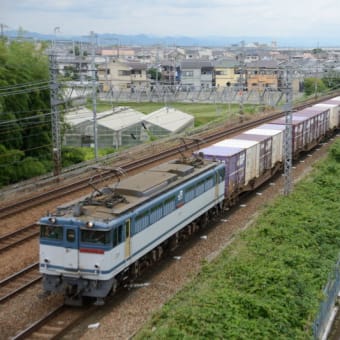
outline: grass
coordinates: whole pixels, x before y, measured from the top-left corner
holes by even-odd
[[[253,226],[242,233],[236,239],[213,263],[204,265],[202,270],[195,280],[181,291],[158,312],[153,317],[150,323],[136,335],[135,339],[298,339],[313,339],[312,325],[317,313],[323,296],[322,291],[335,264],[338,259],[340,239],[340,140],[331,149],[329,158],[318,165],[311,176],[299,183],[290,197],[280,197],[261,215]]]

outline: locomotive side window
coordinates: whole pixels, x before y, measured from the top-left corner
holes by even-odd
[[[224,182],[225,178],[225,169],[221,169],[217,172],[219,172],[219,183]]]
[[[110,233],[109,231],[89,230],[81,230],[81,242],[87,243],[100,244],[104,245],[105,244],[109,244],[110,242]]]
[[[113,247],[114,247],[122,242],[122,231],[123,227],[122,225],[120,226],[119,227],[114,229],[113,232]]]
[[[62,240],[63,238],[63,232],[62,227],[56,226],[50,226],[42,225],[40,229],[40,237],[54,240]]]

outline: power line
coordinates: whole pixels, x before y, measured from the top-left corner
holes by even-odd
[[[47,85],[37,86],[39,87],[27,88],[21,89],[4,92],[2,94],[0,91],[0,97],[15,95],[19,94],[23,94],[40,91],[41,90],[46,90],[50,88],[50,86],[48,83]]]

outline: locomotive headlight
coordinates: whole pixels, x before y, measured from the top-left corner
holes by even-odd
[[[88,221],[87,223],[86,221],[86,227],[91,228],[95,225],[94,224],[92,221]]]
[[[56,218],[55,217],[51,217],[47,220],[50,220],[48,221],[54,224],[56,223]]]

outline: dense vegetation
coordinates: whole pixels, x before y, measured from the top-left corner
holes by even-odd
[[[30,42],[20,41],[9,42],[0,38],[0,187],[49,172],[53,169],[52,156],[52,147],[49,80],[48,58],[44,52],[44,46],[38,46]],[[94,150],[83,148],[70,148],[65,147],[62,151],[62,167],[68,166],[94,157]],[[108,153],[104,149],[101,153]]]
[[[340,87],[340,78],[339,78],[337,73],[333,73],[328,76],[329,77],[319,78],[312,77],[310,78],[306,78],[303,83],[304,93],[307,96],[316,95],[320,93],[324,93],[327,91],[337,89]]]
[[[312,324],[317,315],[320,302],[323,296],[322,291],[335,264],[338,259],[340,239],[340,140],[332,148],[328,160],[319,164],[313,175],[297,185],[293,193],[288,197],[281,197],[265,211],[252,228],[240,234],[232,244],[212,263],[204,265],[203,269],[194,282],[190,284],[153,317],[151,323],[135,338],[163,339],[312,339]]]
[[[47,58],[31,42],[15,42],[8,43],[1,39],[0,44],[0,170],[0,185],[9,183],[46,172],[50,158],[50,129],[50,103],[48,85],[49,78]]]

